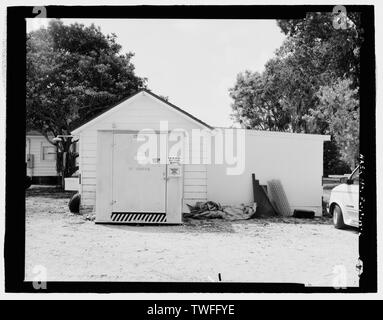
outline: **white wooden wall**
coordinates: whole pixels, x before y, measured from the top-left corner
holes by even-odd
[[[123,107],[116,111],[112,109],[110,114],[99,122],[84,129],[79,136],[79,164],[81,176],[81,184],[80,188],[81,196],[81,205],[84,211],[93,210],[96,202],[96,165],[97,143],[97,130],[141,130],[145,128],[155,130],[160,130],[160,121],[168,121],[169,125],[168,130],[181,128],[190,132],[195,128],[203,128],[189,118],[165,105],[147,94],[143,94],[137,98],[123,102]],[[184,165],[184,184],[183,197],[184,209],[187,210],[186,203],[194,204],[197,201],[206,201],[207,197],[207,176],[206,165],[190,165]]]
[[[245,156],[245,171],[239,175],[227,175],[226,170],[229,166],[223,165],[208,165],[208,199],[223,204],[235,204],[248,203],[253,201],[252,172],[261,183],[266,186],[268,181],[275,179],[280,180],[292,209],[300,209],[313,210],[319,217],[322,213],[322,205],[321,201],[323,192],[322,187],[323,165],[323,140],[329,140],[328,136],[283,133],[265,132],[246,130]]]
[[[30,153],[34,155],[34,164],[33,168],[27,168],[27,174],[30,176],[57,176],[56,164],[56,160],[43,160],[42,155],[42,146],[53,146],[42,136],[26,136],[27,143],[26,150],[26,154]],[[30,143],[30,146],[27,144]]]

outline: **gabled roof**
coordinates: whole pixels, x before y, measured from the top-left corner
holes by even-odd
[[[73,129],[72,130],[72,134],[74,134],[82,130],[84,126],[88,126],[91,122],[95,122],[100,117],[105,115],[110,111],[121,104],[122,103],[130,99],[131,99],[141,93],[144,92],[148,94],[157,99],[168,106],[192,119],[194,121],[208,128],[208,129],[212,129],[214,128],[189,113],[169,102],[150,91],[151,90],[145,89],[141,89],[141,90],[134,94],[123,99],[117,103],[107,108],[107,109],[100,113],[83,123],[79,124]]]
[[[43,136],[39,131],[35,130],[30,130],[26,132],[26,136]]]

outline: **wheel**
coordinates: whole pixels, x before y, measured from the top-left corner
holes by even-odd
[[[344,228],[345,226],[343,218],[342,210],[341,209],[338,205],[334,205],[333,212],[333,221],[335,228],[340,229]]]
[[[69,207],[70,212],[75,213],[79,213],[80,211],[80,200],[81,198],[79,193],[76,193],[70,200],[68,205]]]

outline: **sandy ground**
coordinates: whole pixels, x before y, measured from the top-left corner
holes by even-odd
[[[183,226],[154,226],[102,225],[86,220],[83,216],[71,214],[67,206],[70,193],[54,193],[33,189],[27,192],[26,203],[26,280],[33,280],[37,271],[36,266],[46,267],[48,281],[193,281],[218,281],[218,272],[224,281],[255,282],[296,282],[316,286],[333,286],[335,279],[344,279],[347,286],[358,286],[358,277],[355,266],[358,258],[358,234],[355,229],[338,230],[333,227],[330,219],[303,220],[294,218],[253,220],[233,222],[218,220],[203,221],[197,220],[187,220]]]

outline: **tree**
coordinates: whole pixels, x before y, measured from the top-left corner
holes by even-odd
[[[278,25],[287,36],[281,47],[276,51],[275,56],[266,63],[263,73],[247,71],[238,75],[236,82],[229,92],[233,100],[232,107],[234,120],[244,127],[265,130],[271,130],[325,134],[332,134],[335,147],[338,151],[331,154],[340,157],[331,162],[328,156],[324,159],[336,167],[345,166],[340,162],[345,161],[351,166],[355,166],[355,153],[357,149],[346,143],[346,139],[352,139],[357,142],[359,137],[353,129],[355,125],[355,119],[359,117],[359,101],[357,97],[359,88],[360,48],[363,40],[360,25],[360,15],[356,13],[347,13],[346,29],[335,29],[333,25],[334,14],[330,13],[308,13],[305,19],[291,20],[278,20]],[[338,96],[342,93],[338,90],[347,90],[349,96],[342,99],[349,104],[341,106],[339,110],[329,105],[324,98],[324,93]],[[348,117],[345,110],[352,111],[352,117]]]
[[[237,80],[233,88],[229,89],[230,96],[234,101],[232,105],[234,119],[247,128],[254,128],[264,130],[271,130],[295,132],[310,132],[304,117],[307,113],[309,109],[315,105],[317,100],[315,93],[319,88],[319,84],[314,75],[305,71],[299,57],[289,55],[285,57],[283,51],[287,44],[285,43],[275,58],[267,62],[263,73],[247,71],[238,75]]]
[[[338,147],[334,139],[329,140],[331,141],[325,141],[324,144],[323,161],[324,165],[323,172],[324,176],[328,176],[330,174],[334,174],[341,175],[346,174],[351,172],[351,168],[345,161],[341,159],[341,155]]]
[[[350,79],[340,79],[332,85],[321,87],[317,94],[319,101],[318,106],[314,109],[310,109],[310,115],[306,117],[312,124],[314,128],[318,122],[323,123],[327,123],[326,133],[332,135],[339,149],[342,160],[348,164],[352,168],[354,169],[359,159],[359,103],[358,90],[350,88],[352,83]]]
[[[363,41],[361,25],[360,14],[356,12],[347,12],[346,25],[345,29],[335,29],[333,23],[335,17],[333,13],[327,12],[318,12],[316,13],[308,13],[304,19],[277,20],[277,22],[282,31],[288,36],[288,39],[294,39],[296,45],[294,50],[299,50],[302,57],[310,58],[312,59],[305,59],[307,64],[314,60],[320,73],[326,73],[334,78],[344,77],[352,79],[353,88],[359,86],[360,58],[360,48]]]
[[[253,128],[262,130],[279,131],[287,131],[290,120],[290,116],[287,110],[280,101],[280,97],[275,95],[279,93],[278,90],[273,90],[273,86],[277,83],[276,79],[271,77],[269,78],[257,72],[246,71],[237,76],[237,81],[233,88],[229,89],[230,96],[235,101],[232,105],[233,112],[232,116],[235,121],[241,124],[242,127],[250,129]]]
[[[120,54],[121,47],[116,41],[116,35],[105,35],[93,24],[89,27],[79,24],[65,25],[59,20],[51,20],[47,28],[42,28],[27,35],[27,70],[26,95],[27,129],[38,129],[52,144],[57,144],[60,154],[58,158],[69,164],[63,167],[58,161],[58,167],[63,177],[70,175],[74,169],[73,165],[69,165],[75,156],[71,150],[72,138],[68,136],[75,125],[84,122],[125,97],[133,94],[146,85],[146,79],[137,77],[134,72],[134,66],[131,62],[133,53]],[[64,136],[59,144],[55,143],[51,137]]]

